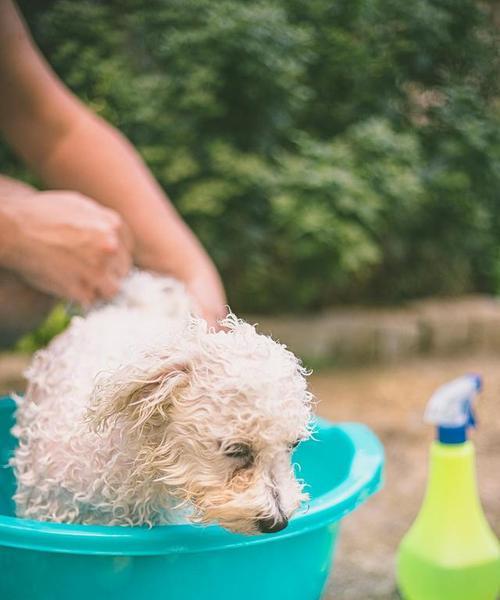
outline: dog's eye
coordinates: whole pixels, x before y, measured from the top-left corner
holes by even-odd
[[[224,454],[229,457],[243,460],[247,460],[251,458],[252,454],[252,450],[250,446],[246,444],[242,443],[237,443],[239,444],[234,444],[230,446],[225,449]]]
[[[291,451],[297,447],[300,444],[301,440],[296,440],[296,441],[289,444],[289,450]]]

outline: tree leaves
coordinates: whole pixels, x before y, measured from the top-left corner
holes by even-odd
[[[25,2],[21,3],[38,43],[60,76],[91,108],[118,126],[128,136],[221,267],[233,309],[268,311],[317,309],[339,301],[395,301],[435,293],[456,293],[477,289],[493,292],[500,288],[500,188],[499,31],[493,21],[493,4],[465,0],[458,5],[450,0],[417,0],[407,3],[396,0],[220,0],[141,0]],[[3,150],[7,170],[18,175],[19,168]]]

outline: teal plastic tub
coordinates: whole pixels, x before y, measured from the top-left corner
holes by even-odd
[[[11,498],[16,485],[10,468],[0,468],[0,599],[6,600],[313,600],[320,598],[331,569],[341,520],[381,487],[384,458],[382,445],[369,429],[359,424],[334,425],[319,419],[315,438],[300,445],[294,457],[302,478],[308,483],[311,500],[306,511],[294,517],[287,528],[279,533],[253,537],[232,534],[215,525],[204,527],[185,524],[148,528],[67,525],[16,519]],[[6,465],[16,444],[9,431],[14,422],[12,399],[0,399],[0,465]]]

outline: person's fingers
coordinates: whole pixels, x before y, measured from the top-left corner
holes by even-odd
[[[110,209],[106,209],[109,225],[112,231],[118,238],[121,243],[124,247],[129,253],[133,253],[133,237],[130,229],[127,224],[119,214],[114,211]]]
[[[132,264],[132,256],[127,246],[128,242],[123,241],[127,236],[125,238],[116,231],[106,233],[101,242],[99,258],[96,264],[97,269],[103,276],[107,273],[116,278],[121,279],[127,275],[131,268]]]
[[[121,286],[121,282],[124,276],[128,271],[128,266],[127,251],[123,250],[109,256],[107,261],[100,265],[100,267],[87,275],[86,279],[88,286],[92,288],[97,298],[97,299],[110,300],[119,292]]]
[[[102,254],[98,263],[92,265],[82,266],[82,278],[84,290],[79,290],[77,300],[87,306],[92,303],[98,300],[110,300],[119,292],[123,278],[127,275],[131,267],[131,257],[129,253],[118,238],[113,239],[111,236],[111,239],[107,239],[105,247],[101,246]]]
[[[68,300],[75,302],[81,305],[87,310],[96,300],[96,294],[93,288],[82,279],[77,281],[76,281],[69,286],[67,293],[63,294]]]
[[[217,331],[224,328],[219,323],[227,314],[226,298],[221,284],[218,279],[203,273],[202,275],[192,279],[186,283],[186,287],[193,300],[195,312],[207,321],[208,325]]]
[[[132,233],[126,222],[122,218],[118,233],[123,245],[130,255],[132,255],[134,250],[134,242]]]
[[[225,327],[220,323],[227,315],[227,308],[218,306],[216,307],[202,307],[200,312],[202,317],[207,321],[209,327],[213,328],[217,331],[225,330]]]
[[[203,297],[197,296],[195,299],[199,314],[206,320],[210,327],[214,327],[217,331],[225,328],[219,324],[228,314],[228,307],[224,302],[225,298],[220,298],[216,293]]]
[[[115,297],[119,290],[121,282],[119,278],[115,277],[107,276],[100,281],[95,283],[95,294],[99,299],[110,300]]]
[[[112,270],[113,274],[120,279],[124,278],[128,274],[132,267],[132,257],[128,249],[122,245],[121,245],[119,249],[115,255],[112,259],[109,265],[110,270]]]
[[[121,280],[129,273],[132,265],[132,259],[128,251],[120,244],[116,251],[112,253],[108,253],[103,259],[96,270],[100,277],[112,277]]]

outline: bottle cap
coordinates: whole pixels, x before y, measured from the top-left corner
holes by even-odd
[[[475,416],[473,410],[473,403],[482,388],[482,378],[476,374],[467,374],[440,387],[430,398],[424,416],[426,422],[433,424],[437,427],[437,437],[440,442],[446,444],[460,444],[466,442],[468,429],[476,425]]]

